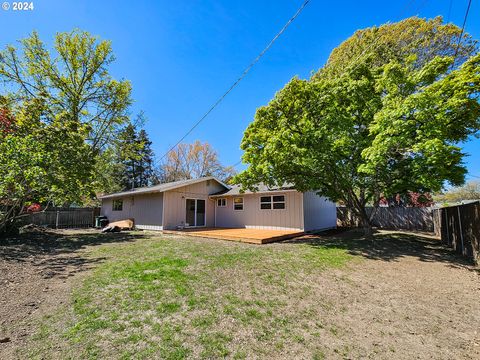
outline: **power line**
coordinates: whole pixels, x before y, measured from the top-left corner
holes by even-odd
[[[465,27],[469,12],[472,0],[469,0],[465,15],[461,31],[457,44],[452,65],[452,68],[455,64],[461,42]]]
[[[363,56],[378,42],[379,42],[380,38],[378,37],[370,44],[355,58],[349,63],[349,66],[355,65],[349,70],[351,71],[355,70],[360,64],[360,61]],[[416,0],[410,0],[401,10],[399,15],[400,19],[407,11],[411,7],[412,7]],[[418,10],[420,10],[428,1],[429,0],[425,0],[418,6]],[[348,71],[348,67],[340,74],[339,78],[341,78],[345,75],[346,75]],[[241,160],[231,166],[234,167],[241,163],[242,160]],[[354,63],[357,62],[357,64]]]
[[[232,165],[228,166],[229,167],[235,168],[237,166],[243,161],[241,160],[239,160],[239,161]]]
[[[168,155],[168,153],[174,149],[210,114],[221,102],[239,83],[247,74],[250,70],[270,48],[273,44],[276,41],[303,10],[310,1],[306,0],[284,26],[257,57],[250,64],[243,72],[241,75],[232,85],[209,109],[185,134],[182,138],[178,141],[163,155],[156,162],[156,164]],[[359,61],[364,54],[374,46],[379,40],[378,38],[364,49],[360,55],[350,62],[351,65],[358,61],[358,63],[351,69],[353,70],[359,65]],[[410,0],[402,9],[399,16],[402,17],[405,12],[411,7],[416,0]],[[423,7],[428,0],[424,0],[420,5],[419,8]],[[347,69],[339,76],[342,77],[347,73]],[[241,160],[232,166],[234,167],[241,163]]]
[[[285,31],[290,25],[299,15],[303,10],[309,2],[311,0],[305,0],[295,13],[287,22],[268,44],[252,62],[245,69],[240,76],[228,89],[208,110],[170,149],[162,156],[159,159],[160,162],[167,154],[178,146],[188,135],[192,133],[195,128],[215,109],[223,100],[245,77],[251,69],[263,56],[271,47],[274,43]]]

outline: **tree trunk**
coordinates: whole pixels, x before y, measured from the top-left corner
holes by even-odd
[[[361,199],[359,199],[353,190],[350,190],[346,199],[345,198],[345,202],[347,206],[359,220],[359,225],[363,228],[365,237],[371,238],[373,234],[373,230],[372,228],[370,219],[366,211],[365,207],[365,203],[364,194],[361,194]]]
[[[371,238],[373,235],[373,231],[370,219],[365,209],[365,207],[362,207],[359,211],[360,223],[362,227],[364,232],[364,236],[367,238]]]

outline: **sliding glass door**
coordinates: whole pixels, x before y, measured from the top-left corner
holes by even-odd
[[[194,226],[201,227],[206,225],[206,201],[201,199],[186,199],[186,221],[185,219],[186,226],[190,226],[190,227]]]

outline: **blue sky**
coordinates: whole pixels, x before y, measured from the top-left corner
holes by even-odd
[[[36,0],[33,11],[19,12],[0,10],[1,48],[37,30],[46,43],[50,45],[55,33],[80,28],[111,41],[117,59],[112,68],[113,77],[129,79],[132,83],[135,103],[132,109],[133,115],[143,109],[148,119],[146,128],[151,137],[156,155],[160,156],[183,135],[233,82],[294,13],[304,0],[180,1],[124,1]],[[306,77],[324,64],[330,52],[357,29],[399,20],[414,15],[430,18],[439,15],[461,26],[468,0],[350,1],[331,1],[311,0],[304,11],[239,85],[185,141],[191,142],[197,139],[211,143],[218,152],[224,165],[232,165],[239,160],[242,153],[239,146],[244,130],[253,119],[256,108],[265,104],[294,76]],[[480,177],[480,140],[476,139],[464,144],[464,150],[471,155],[466,160],[470,174]],[[480,38],[479,1],[473,1],[466,30],[476,38]]]

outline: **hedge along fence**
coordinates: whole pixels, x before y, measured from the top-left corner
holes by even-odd
[[[436,231],[440,237],[443,243],[453,248],[458,253],[470,259],[478,265],[480,252],[480,201],[471,203],[437,209],[434,212],[434,216],[438,225],[438,231]]]
[[[100,214],[100,208],[51,208],[46,210],[29,214],[26,214],[18,219],[18,223],[21,225],[33,224],[41,226],[45,226],[55,228],[82,228],[93,227],[95,223],[95,217]]]
[[[372,225],[383,229],[402,230],[435,232],[434,221],[434,217],[432,212],[433,208],[403,207],[378,207],[376,210],[372,220]],[[359,227],[359,222],[346,207],[337,207],[337,226],[342,227]],[[373,211],[373,207],[367,207],[366,210],[369,217]]]

